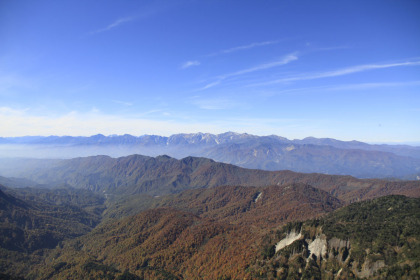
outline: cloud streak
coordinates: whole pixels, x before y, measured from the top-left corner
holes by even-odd
[[[188,61],[184,63],[181,65],[181,69],[185,69],[195,66],[199,66],[201,63],[200,62],[195,60],[196,61]]]
[[[223,78],[224,79],[230,77],[237,76],[250,73],[267,69],[287,64],[298,59],[296,52],[291,54],[287,55],[280,60],[268,63],[263,64],[253,67],[245,69],[235,72],[222,76]]]
[[[239,105],[237,101],[234,101],[227,98],[201,98],[200,96],[196,96],[191,99],[191,103],[201,109],[208,110],[222,110],[238,106]]]
[[[132,106],[133,104],[134,103],[118,100],[111,100],[112,102],[126,106]]]
[[[420,61],[410,61],[406,62],[395,63],[383,64],[371,64],[361,65],[330,71],[318,73],[311,73],[309,74],[283,78],[251,85],[249,86],[260,86],[283,83],[306,80],[311,80],[348,75],[350,74],[368,71],[378,69],[384,69],[389,68],[409,66],[413,66],[420,65]]]
[[[246,45],[239,46],[223,50],[213,53],[206,55],[209,56],[214,56],[224,54],[233,53],[239,51],[251,49],[258,47],[276,44],[279,43],[279,40],[274,40],[276,41],[268,41],[260,42],[256,42]]]
[[[32,89],[36,86],[37,82],[32,79],[15,74],[11,74],[3,75],[0,72],[0,96],[3,96],[12,95],[15,90],[24,89]]]
[[[367,83],[348,84],[338,85],[331,85],[312,87],[295,88],[278,91],[266,93],[261,94],[267,97],[279,95],[284,94],[305,93],[312,92],[338,91],[353,90],[364,90],[376,88],[387,87],[405,87],[416,86],[420,85],[420,80],[418,81],[392,82]]]
[[[216,81],[209,83],[200,89],[198,90],[205,90],[211,88],[220,84],[225,80],[231,78],[247,74],[272,68],[288,64],[289,63],[298,59],[297,52],[294,52],[283,57],[282,59],[275,61],[263,64],[258,65],[250,68],[244,69],[216,77]]]
[[[420,81],[408,81],[406,82],[392,82],[372,83],[367,83],[351,84],[335,86],[327,87],[327,90],[361,90],[374,88],[387,87],[400,87],[415,86],[420,85]]]
[[[100,33],[104,32],[109,31],[116,28],[121,25],[132,21],[136,19],[132,17],[125,17],[123,18],[118,19],[104,28],[99,29],[93,32],[91,32],[91,34]]]

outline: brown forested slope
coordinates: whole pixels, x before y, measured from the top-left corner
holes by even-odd
[[[279,185],[294,183],[304,183],[326,191],[345,201],[350,202],[392,194],[398,194],[420,197],[420,181],[392,181],[372,179],[359,179],[349,176],[298,173],[290,171],[266,171],[241,168],[233,165],[215,162],[209,159],[190,157],[179,160],[165,156],[161,156],[154,158],[136,155],[126,157],[114,158],[101,156],[63,160],[54,167],[32,174],[30,178],[40,183],[64,183],[77,188],[82,188],[117,195],[129,195],[141,193],[153,195],[162,195],[180,192],[189,189],[214,187],[224,185],[260,186]]]
[[[107,209],[110,219],[106,220],[92,231],[82,236],[60,242],[57,247],[45,246],[41,249],[26,252],[1,246],[1,272],[30,279],[242,279],[275,277],[278,269],[282,269],[272,246],[288,233],[279,230],[287,223],[322,217],[345,204],[329,193],[305,184],[290,184],[281,186],[255,187],[229,186],[189,190],[178,194],[161,197],[137,195],[131,197],[129,209],[124,209],[126,203],[118,203]],[[390,200],[379,208],[373,204],[365,209],[358,206],[347,208],[328,222],[329,227],[339,239],[345,240],[349,230],[355,232],[351,223],[346,231],[341,231],[340,224],[347,225],[341,219],[375,216],[375,235],[385,242],[395,229],[387,230],[390,221],[404,220],[406,216],[402,211],[396,219],[389,204],[396,200],[401,206],[408,205],[404,199]],[[41,203],[27,200],[28,195],[21,195],[21,199],[2,193],[2,209],[6,214],[18,208],[30,209],[22,216],[37,219],[41,213],[47,232],[54,223],[56,228],[65,230],[72,222],[63,220],[57,225],[56,215],[84,217],[76,212],[66,213],[67,206],[49,206],[50,211],[39,212]],[[399,238],[409,246],[403,251],[412,255],[418,250],[418,243],[404,230]],[[303,268],[307,276],[313,272],[319,273],[319,267],[325,265],[314,260],[307,271]],[[290,260],[290,267],[299,267],[302,258],[300,250],[296,255],[299,260]],[[346,262],[350,267],[343,276],[355,275],[350,273],[358,264]],[[319,222],[315,222],[315,230],[309,232],[308,238],[316,238]],[[61,192],[47,195],[41,191],[41,198],[50,199]],[[292,268],[281,270],[286,274],[295,275],[296,271]],[[342,264],[334,262],[334,274],[340,269]],[[135,202],[146,204],[141,207],[130,209]],[[384,220],[374,213],[388,213]],[[391,257],[401,251],[397,248],[391,252]],[[409,223],[418,223],[418,215]],[[404,256],[398,254],[398,260],[405,261]],[[72,201],[78,196],[66,196]],[[418,200],[411,200],[411,204],[416,203],[418,209]],[[373,248],[379,248],[376,243],[369,245]],[[282,264],[288,265],[287,261],[281,258]],[[138,214],[126,216],[131,211]],[[354,258],[361,254],[354,252]],[[386,264],[393,265],[392,259]],[[288,254],[293,254],[294,246]],[[339,226],[331,229],[335,223]],[[410,208],[412,213],[417,211]]]
[[[274,186],[262,189],[232,186],[203,190],[194,190],[162,200],[153,207],[159,207],[119,220],[114,220],[100,226],[86,236],[67,242],[62,249],[55,249],[51,255],[55,258],[39,268],[39,276],[81,279],[88,277],[103,277],[107,274],[117,276],[128,269],[130,273],[149,279],[163,279],[167,277],[195,279],[216,279],[220,277],[248,277],[247,267],[261,255],[260,240],[270,229],[278,227],[289,221],[300,220],[316,217],[340,207],[342,203],[327,193],[306,185],[291,185],[287,186]],[[116,271],[112,272],[104,268],[113,266]],[[87,268],[96,264],[97,270]],[[61,263],[62,267],[55,269]],[[259,193],[263,194],[257,199]]]

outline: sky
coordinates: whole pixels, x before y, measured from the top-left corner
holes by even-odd
[[[35,135],[65,135],[80,136],[122,134],[142,135],[153,134],[167,136],[177,133],[193,133],[197,132],[220,133],[230,131],[260,135],[278,135],[292,139],[301,139],[308,136],[381,143],[420,143],[420,0],[344,0],[338,1],[262,0],[178,0],[159,1],[133,0],[112,1],[104,0],[63,1],[0,0],[0,137]]]

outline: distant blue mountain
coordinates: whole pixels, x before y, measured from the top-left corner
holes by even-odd
[[[40,136],[14,137],[0,138],[0,145],[12,145],[13,149],[9,149],[8,157],[12,156],[15,148],[17,152],[21,146],[26,148],[25,152],[18,155],[22,157],[31,157],[31,152],[40,151],[33,157],[65,158],[103,154],[113,156],[124,156],[135,153],[151,156],[165,154],[177,158],[192,156],[208,157],[214,160],[237,165],[242,167],[269,170],[282,170],[286,169],[301,172],[314,172],[327,174],[350,175],[362,178],[390,178],[417,179],[420,174],[420,147],[404,145],[373,145],[357,141],[344,141],[328,138],[318,138],[310,137],[299,140],[290,140],[286,138],[274,135],[266,136],[259,136],[243,133],[226,132],[218,135],[206,133],[182,134],[176,134],[168,137],[155,135],[132,136],[128,134],[105,136],[101,134],[95,135],[89,137],[53,136],[44,137]]]

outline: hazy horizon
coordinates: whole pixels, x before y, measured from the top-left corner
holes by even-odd
[[[354,141],[366,143],[372,145],[379,145],[383,144],[388,145],[399,145],[420,146],[420,141],[397,142],[367,142],[356,139],[346,140],[329,137],[316,137],[309,135],[305,137],[299,138],[289,138],[282,135],[270,134],[261,135],[248,133],[246,132],[227,131],[220,133],[215,133],[215,134],[207,132],[200,132],[202,131],[194,133],[182,132],[175,134],[164,135],[152,134],[147,134],[135,135],[127,133],[125,134],[104,134],[100,133],[89,135],[34,135],[12,136],[0,136],[0,138],[13,138],[36,137],[84,137],[88,138],[100,135],[107,137],[120,137],[126,135],[137,137],[152,136],[169,137],[180,134],[184,135],[193,134],[209,134],[218,135],[226,133],[245,134],[253,135],[259,137],[276,136],[280,137],[285,138],[292,141],[298,140],[302,140],[306,138],[328,139],[332,139],[340,141],[349,142]],[[0,146],[3,145],[5,144],[0,144]],[[20,145],[19,143],[15,145]]]

